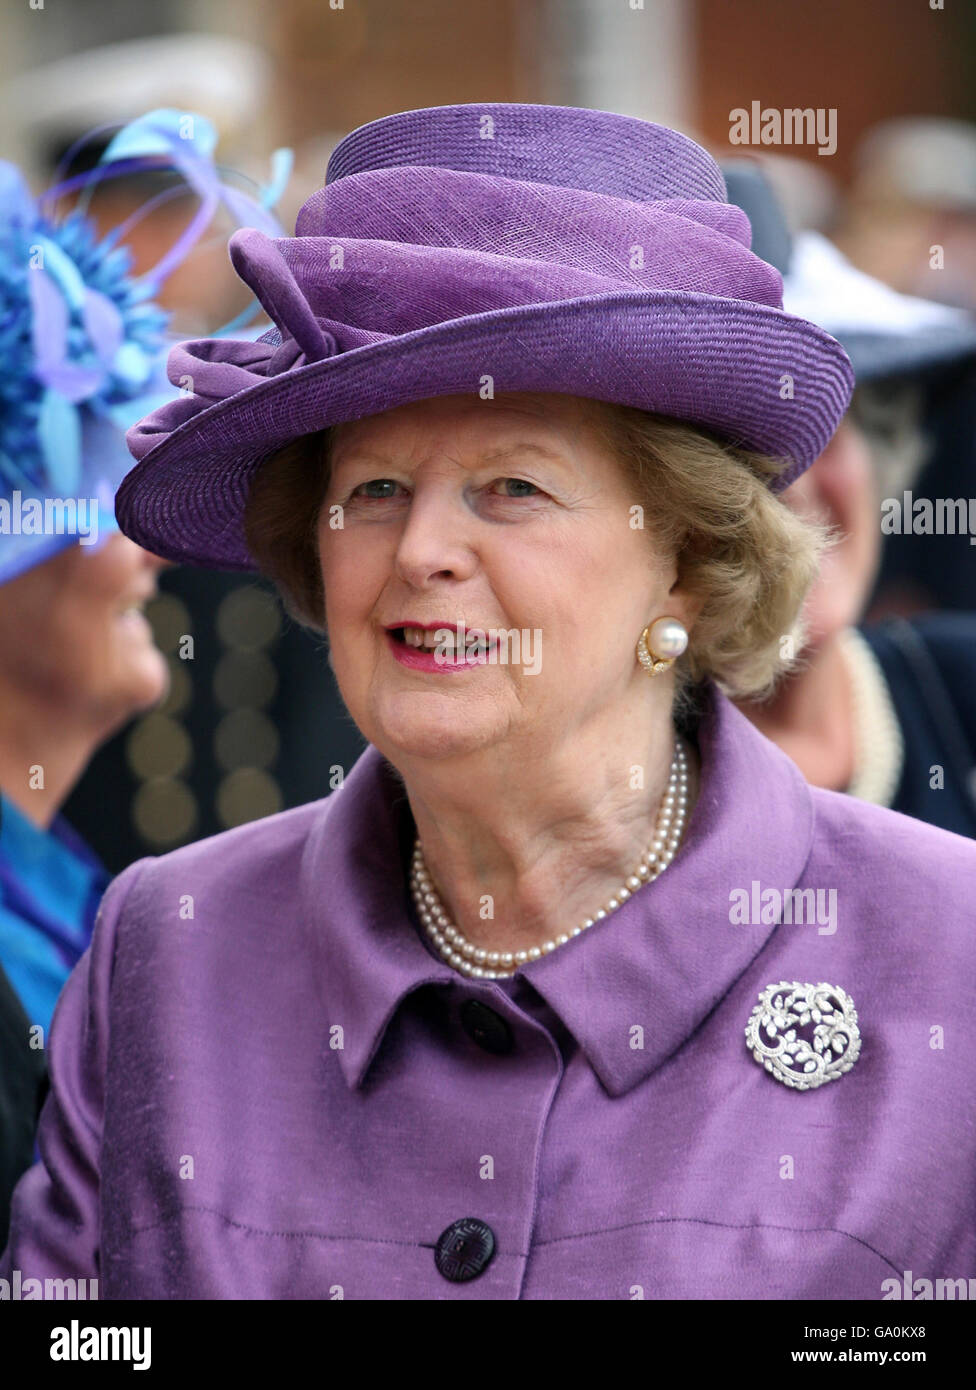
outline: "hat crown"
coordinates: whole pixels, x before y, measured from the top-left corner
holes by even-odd
[[[402,112],[369,123],[351,132],[336,145],[327,166],[326,185],[358,173],[401,166],[436,167],[590,191],[638,202],[652,202],[665,199],[698,199],[727,202],[726,187],[720,168],[705,150],[680,132],[633,117],[591,109],[519,103],[453,104]]]
[[[311,320],[316,320],[342,351],[465,315],[633,291],[707,294],[774,306],[781,304],[781,276],[749,252],[749,220],[726,200],[723,174],[707,152],[680,133],[634,118],[588,109],[498,103],[430,108],[393,115],[352,132],[332,153],[325,184],[304,203],[296,222],[296,237],[275,244],[283,269],[269,278],[266,254],[245,234],[230,243],[236,267],[262,300],[283,335],[301,345],[306,361],[318,360]]]

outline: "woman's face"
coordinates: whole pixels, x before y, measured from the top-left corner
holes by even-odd
[[[165,563],[120,534],[114,532],[97,549],[76,544],[0,587],[0,679],[54,717],[85,725],[104,735],[138,711],[156,703],[166,692],[169,677],[165,659],[153,643],[150,624],[139,610],[156,591],[156,576]]]
[[[422,401],[338,427],[333,440],[331,480],[317,528],[332,664],[344,700],[364,736],[383,751],[438,757],[478,750],[514,737],[528,749],[571,737],[574,729],[648,696],[648,678],[636,660],[634,648],[643,626],[662,614],[688,617],[671,560],[655,558],[646,532],[631,525],[636,498],[619,463],[592,431],[590,403],[564,395],[513,393],[488,401],[461,395]],[[419,653],[392,629],[433,624],[454,628],[461,624],[484,633],[518,631],[520,662],[507,639],[486,658],[452,664]]]

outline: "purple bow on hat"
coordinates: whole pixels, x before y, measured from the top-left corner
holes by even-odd
[[[116,499],[121,529],[162,555],[226,568],[252,569],[241,528],[248,481],[260,459],[297,436],[427,397],[478,391],[489,376],[494,390],[555,391],[631,405],[701,425],[734,443],[792,461],[776,484],[785,487],[823,451],[848,403],[853,381],[851,366],[837,342],[816,326],[783,312],[780,274],[749,251],[750,227],[743,211],[727,203],[721,171],[705,151],[676,131],[631,118],[575,108],[501,104],[431,108],[387,117],[352,132],[332,153],[325,186],[303,205],[293,238],[272,238],[248,228],[230,238],[230,258],[278,327],[255,342],[203,340],[181,344],[169,357],[170,380],[190,383],[192,393],[154,412],[128,433],[129,447],[138,460]]]

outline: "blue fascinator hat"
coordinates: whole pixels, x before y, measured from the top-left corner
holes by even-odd
[[[254,227],[274,238],[285,234],[272,212],[291,173],[292,151],[280,148],[272,156],[270,182],[246,192],[228,183],[213,158],[218,138],[212,122],[197,114],[160,107],[125,126],[113,136],[94,167],[68,178],[60,177],[80,148],[106,128],[88,134],[65,155],[56,184],[35,199],[18,167],[0,160],[0,585],[74,544],[97,545],[116,528],[114,492],[134,461],[125,444],[125,432],[142,417],[180,394],[166,376],[166,357],[177,340],[168,330],[170,315],[153,300],[164,280],[183,262],[222,206],[237,227]],[[68,194],[93,189],[101,181],[150,171],[176,171],[181,182],[155,195],[100,240],[93,221],[79,207],[59,217],[57,202]],[[192,219],[152,269],[135,277],[125,237],[155,206],[189,188],[199,200]],[[246,324],[264,311],[255,299],[241,314],[212,335],[253,336]]]

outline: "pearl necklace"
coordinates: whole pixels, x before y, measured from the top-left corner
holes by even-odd
[[[520,966],[537,959],[563,945],[620,907],[634,892],[660,875],[672,861],[679,847],[687,811],[688,771],[687,754],[677,738],[667,788],[658,812],[654,838],[633,872],[605,905],[569,932],[562,934],[540,946],[514,952],[488,951],[469,942],[447,916],[427,870],[419,837],[415,845],[411,874],[411,890],[421,922],[438,951],[451,966],[466,976],[489,979],[510,978]]]
[[[846,790],[848,795],[881,806],[890,807],[900,782],[904,760],[904,740],[883,672],[870,645],[856,628],[847,628],[840,635],[840,646],[848,671],[852,690],[855,754],[854,776]]]

